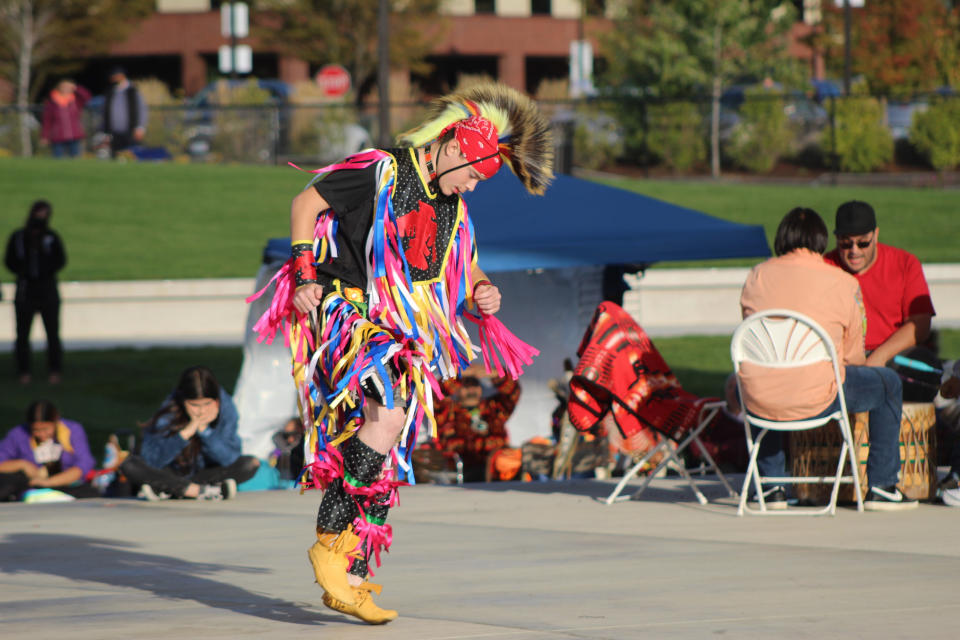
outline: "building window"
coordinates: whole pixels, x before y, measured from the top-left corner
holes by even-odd
[[[551,0],[531,0],[531,13],[534,15],[551,15]]]
[[[605,15],[606,8],[606,4],[605,0],[582,0],[585,5],[585,11],[588,16],[597,16],[601,17]]]
[[[492,14],[496,13],[496,4],[495,0],[475,0],[475,14]]]

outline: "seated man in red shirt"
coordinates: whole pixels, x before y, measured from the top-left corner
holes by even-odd
[[[842,268],[857,279],[862,293],[866,316],[866,333],[865,346],[868,366],[884,366],[896,355],[925,341],[929,335],[932,317],[935,313],[920,261],[908,252],[879,242],[879,232],[873,208],[865,202],[851,201],[841,205],[836,212],[835,234],[838,247],[824,256],[826,262]]]
[[[465,481],[483,481],[487,459],[491,453],[508,445],[509,438],[505,426],[516,405],[520,395],[520,386],[508,377],[492,379],[496,394],[485,398],[483,385],[477,377],[465,376],[460,380],[452,379],[443,382],[444,397],[438,404],[436,412],[439,446],[444,451],[457,453],[463,461]]]

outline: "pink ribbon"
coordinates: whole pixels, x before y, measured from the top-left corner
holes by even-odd
[[[482,355],[486,372],[491,373],[491,361],[500,377],[505,375],[504,366],[511,377],[516,381],[523,372],[522,364],[531,365],[533,356],[539,355],[539,350],[524,342],[511,333],[496,317],[481,313],[479,317],[466,312],[464,316],[478,325],[479,329]],[[504,362],[501,366],[500,358]]]
[[[333,447],[328,447],[318,454],[316,459],[309,466],[313,487],[307,486],[307,488],[322,489],[326,489],[334,479],[344,478],[343,460],[342,456],[338,449]]]
[[[368,553],[372,553],[377,567],[381,566],[381,560],[380,555],[382,550],[389,552],[389,548],[392,543],[392,529],[391,525],[387,524],[380,525],[367,522],[362,516],[354,521],[354,529],[361,541],[361,548],[365,541]],[[368,564],[368,570],[371,576],[375,575],[371,567]]]
[[[399,501],[397,488],[401,486],[409,486],[406,482],[392,480],[386,477],[382,477],[370,485],[357,487],[347,482],[343,483],[344,489],[346,493],[356,496],[362,496],[368,499],[380,495],[388,495],[388,505],[392,507],[397,505]]]
[[[301,171],[314,174],[326,173],[341,169],[362,169],[367,167],[383,158],[385,154],[381,151],[372,149],[358,153],[348,157],[342,162],[333,164],[314,170],[306,170],[301,168],[292,162],[288,162],[288,165]]]

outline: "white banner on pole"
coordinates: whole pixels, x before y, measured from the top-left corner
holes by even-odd
[[[569,81],[569,87],[570,97],[577,98],[595,94],[593,83],[593,55],[592,46],[589,41],[574,40],[570,42],[570,49],[569,66],[570,70]]]
[[[252,48],[248,45],[237,45],[235,55],[229,45],[221,45],[218,50],[218,68],[220,72],[224,74],[234,72],[233,66],[234,58],[236,61],[236,72],[242,74],[249,74],[252,70]]]
[[[241,2],[221,3],[221,35],[228,38],[234,36],[240,38],[248,37],[249,31],[249,11],[247,3]]]

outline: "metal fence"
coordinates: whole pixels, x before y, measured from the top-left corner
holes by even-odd
[[[328,163],[376,143],[379,138],[376,106],[275,104],[250,106],[178,105],[151,106],[144,147],[155,150],[155,156],[202,162],[230,162],[276,164],[291,161],[309,166]],[[575,101],[542,101],[540,107],[553,124],[557,171],[569,173],[574,167],[599,168],[616,163],[686,172],[709,164],[712,104],[708,97],[674,100],[619,98]],[[723,167],[765,172],[755,158],[772,154],[775,162],[786,161],[814,168],[841,169],[836,113],[859,103],[876,105],[877,125],[888,132],[899,157],[916,153],[909,143],[911,119],[945,96],[917,96],[905,101],[866,97],[830,98],[820,102],[800,93],[763,96],[726,95],[720,104],[718,128]],[[41,106],[35,105],[22,112],[15,107],[0,107],[0,155],[22,155],[21,123],[27,127],[34,156],[50,153],[40,145]],[[390,120],[396,134],[419,123],[427,108],[423,103],[391,104]],[[102,135],[98,135],[100,113],[88,108],[84,115],[86,130],[85,153],[105,157],[109,155]]]

